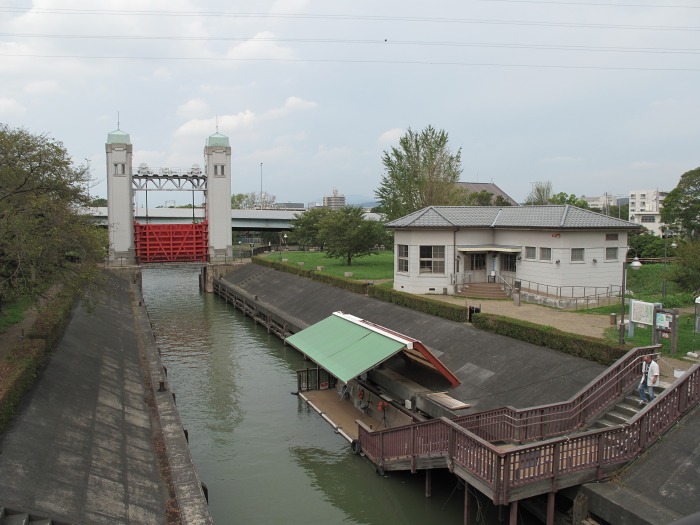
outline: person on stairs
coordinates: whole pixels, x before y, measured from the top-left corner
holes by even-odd
[[[659,366],[653,359],[652,354],[648,354],[643,357],[642,370],[642,377],[638,389],[640,397],[640,405],[644,405],[652,401],[655,397],[654,390],[654,386],[658,385],[659,379]],[[647,395],[648,394],[649,398],[647,401]]]

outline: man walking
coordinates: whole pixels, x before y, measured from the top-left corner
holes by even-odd
[[[642,370],[642,377],[638,389],[641,401],[640,400],[640,405],[646,404],[655,398],[654,387],[658,384],[659,378],[659,366],[652,358],[652,354],[648,354],[643,357]],[[647,401],[647,395],[648,394],[649,398]]]

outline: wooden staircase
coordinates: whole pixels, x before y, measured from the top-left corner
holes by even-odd
[[[587,429],[603,429],[612,427],[629,422],[630,419],[647,406],[640,404],[640,400],[636,386],[632,391],[628,393],[616,403],[604,412],[587,426]],[[654,392],[657,397],[662,393],[667,385],[660,383],[659,387],[655,387]]]
[[[493,283],[485,282],[483,283],[471,283],[463,286],[462,291],[457,293],[457,295],[471,298],[492,299],[507,299],[509,298],[503,287],[500,283]]]

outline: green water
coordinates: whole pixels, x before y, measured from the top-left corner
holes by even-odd
[[[216,524],[454,524],[463,523],[464,490],[457,478],[444,471],[434,473],[431,499],[424,496],[424,473],[391,473],[384,477],[379,476],[367,461],[351,453],[349,443],[299,398],[291,394],[296,388],[295,370],[306,366],[300,354],[232,307],[213,295],[200,293],[198,289],[198,269],[144,269],[143,284],[145,301],[184,425],[188,431],[191,451],[200,476],[209,488],[210,509]],[[472,523],[485,523],[483,512],[490,510],[487,502],[482,504],[480,515],[472,518]]]

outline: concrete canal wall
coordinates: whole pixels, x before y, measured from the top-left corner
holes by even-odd
[[[84,304],[77,305],[64,334],[34,387],[20,406],[13,422],[0,440],[0,507],[34,516],[51,518],[57,523],[168,523],[179,516],[183,524],[208,524],[212,522],[200,481],[193,463],[172,392],[168,389],[167,380],[141,295],[139,269],[120,269],[121,277],[108,272],[104,293],[89,311]]]

